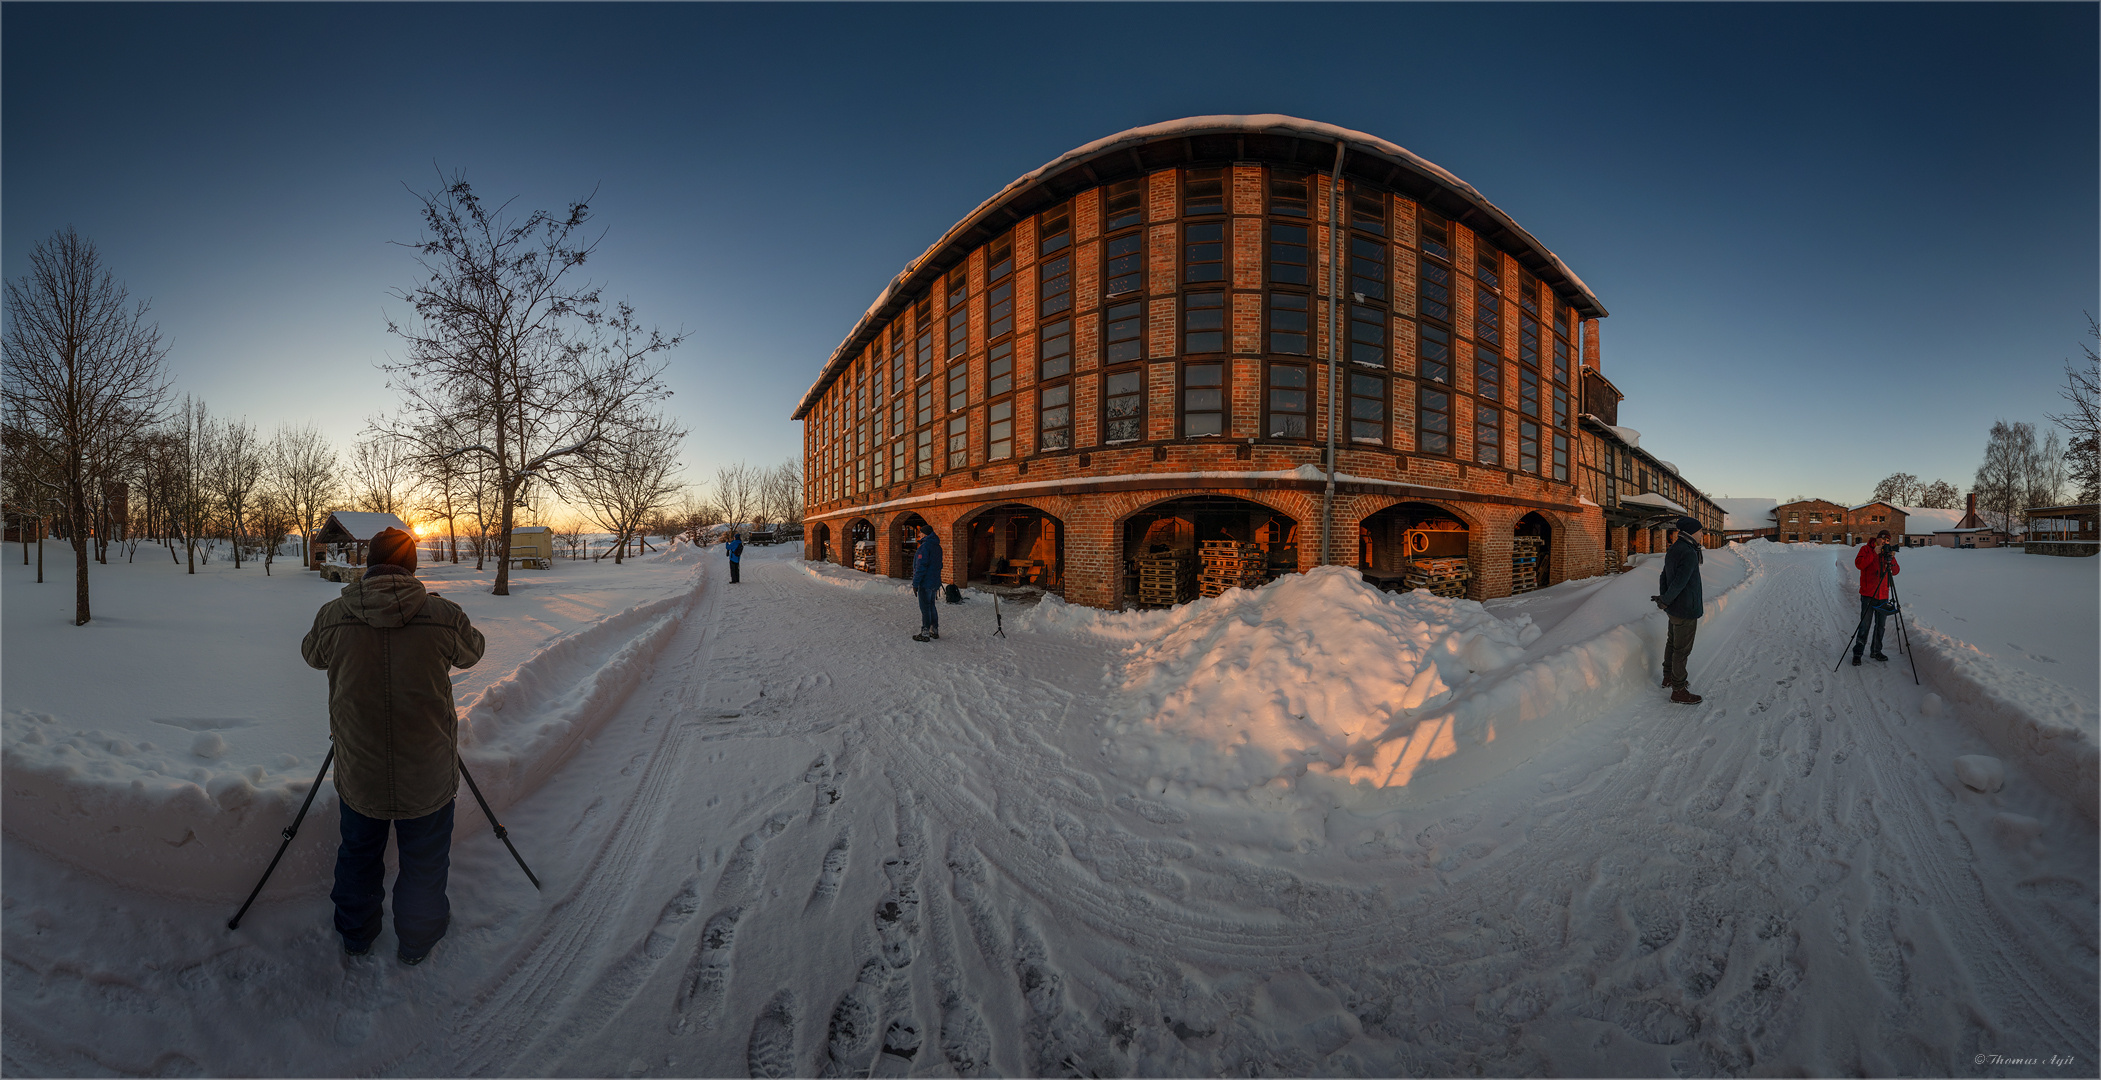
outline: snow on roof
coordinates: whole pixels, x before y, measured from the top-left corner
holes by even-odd
[[[392,528],[406,532],[410,529],[398,516],[388,513],[334,511],[327,514],[321,532],[327,533],[331,523],[355,542],[367,542],[385,529]]]
[[[1658,463],[1672,473],[1682,476],[1680,469],[1672,462],[1657,458]]]
[[[1659,494],[1653,493],[1643,493],[1635,495],[1623,496],[1619,501],[1624,504],[1671,510],[1683,514],[1689,513],[1685,507]]]
[[[514,526],[511,530],[513,534],[526,533],[550,532],[550,527],[546,526]]]
[[[1883,500],[1872,500],[1848,508],[1849,512],[1856,512],[1871,506],[1879,505],[1889,507],[1898,510],[1901,512],[1905,509]]]
[[[1629,447],[1639,448],[1641,435],[1638,430],[1627,427],[1608,425]]]
[[[1355,153],[1369,153],[1422,173],[1475,206],[1495,224],[1505,228],[1544,259],[1575,289],[1600,318],[1608,314],[1591,289],[1562,259],[1469,184],[1447,170],[1394,143],[1360,131],[1279,114],[1197,116],[1137,127],[1084,144],[1015,179],[966,215],[912,261],[883,288],[827,360],[793,414],[798,417],[815,402],[819,390],[848,357],[847,351],[876,316],[915,275],[953,242],[1007,202],[1054,173],[1123,148],[1163,139],[1219,132],[1242,132],[1305,136],[1333,142],[1348,142]]]
[[[1724,511],[1724,530],[1752,530],[1776,527],[1774,511],[1778,504],[1775,498],[1720,498],[1712,500]]]
[[[1964,510],[1957,508],[1896,507],[1906,515],[1904,528],[1906,535],[1923,535],[1941,531],[1954,530],[1964,515]]]

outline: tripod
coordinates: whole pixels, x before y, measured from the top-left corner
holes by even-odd
[[[1883,591],[1888,595],[1898,627],[1897,638],[1910,661],[1914,676],[1915,685],[1921,685],[1916,666],[1916,658],[1909,642],[1908,631],[1902,615],[1901,604],[1898,600],[1893,576],[1889,569],[1889,557],[1887,551],[1878,556],[1878,562],[1881,568]],[[1843,664],[1846,654],[1866,631],[1864,627],[1857,627],[1849,637],[1833,670],[1835,674]]]

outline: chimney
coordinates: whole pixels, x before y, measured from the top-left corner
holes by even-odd
[[[1598,320],[1594,319],[1584,319],[1581,324],[1582,340],[1579,345],[1582,358],[1581,362],[1583,367],[1602,371],[1601,363]]]
[[[1970,527],[1970,523],[1976,518],[1976,495],[1974,491],[1967,495],[1966,512],[1962,527]]]

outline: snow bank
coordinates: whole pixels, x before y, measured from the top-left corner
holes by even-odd
[[[1218,803],[1227,792],[1255,805],[1291,812],[1309,804],[1293,787],[1322,787],[1339,802],[1421,802],[1459,792],[1521,763],[1566,733],[1653,683],[1668,622],[1650,601],[1656,581],[1648,572],[1631,573],[1602,586],[1581,582],[1589,598],[1546,633],[1524,612],[1501,618],[1478,602],[1421,593],[1387,594],[1368,586],[1353,569],[1329,567],[1161,611],[1110,614],[1063,604],[1050,597],[1014,619],[1019,629],[1088,634],[1131,643],[1104,677],[1131,704],[1102,725],[1117,754],[1149,776],[1152,791]],[[1709,553],[1703,569],[1710,617],[1730,608],[1760,575],[1735,548]]]
[[[802,561],[797,564],[797,569],[812,579],[827,585],[867,593],[885,595],[910,594],[911,590],[907,580],[863,572],[829,562]]]
[[[0,773],[7,835],[93,874],[159,892],[213,898],[244,896],[311,786],[327,745],[326,675],[301,664],[295,649],[315,610],[341,588],[281,563],[275,577],[214,563],[191,576],[141,550],[139,563],[93,568],[97,619],[86,627],[66,626],[71,580],[39,587],[16,566],[6,572],[7,683],[0,725]],[[553,571],[514,572],[512,597],[489,596],[486,573],[449,565],[428,567],[418,575],[466,609],[490,641],[481,665],[454,675],[466,761],[494,805],[501,807],[532,789],[610,714],[693,601],[700,576],[674,550],[618,566],[560,559]],[[295,843],[273,878],[273,891],[324,882],[333,863],[331,843]],[[324,782],[300,832],[333,829],[335,789]],[[463,822],[480,817],[470,799],[462,799]]]

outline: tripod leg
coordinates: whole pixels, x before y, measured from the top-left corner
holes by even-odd
[[[283,856],[308,811],[321,783],[332,761],[333,749],[332,744],[301,807],[292,823],[283,830],[280,847],[263,874],[241,907],[227,924],[229,930],[238,929],[239,923],[262,889]]]
[[[507,847],[536,890],[540,890],[542,886],[509,839],[508,830],[497,819],[461,759],[459,763],[461,774],[467,781],[472,792],[488,820],[492,823],[495,834]]]

